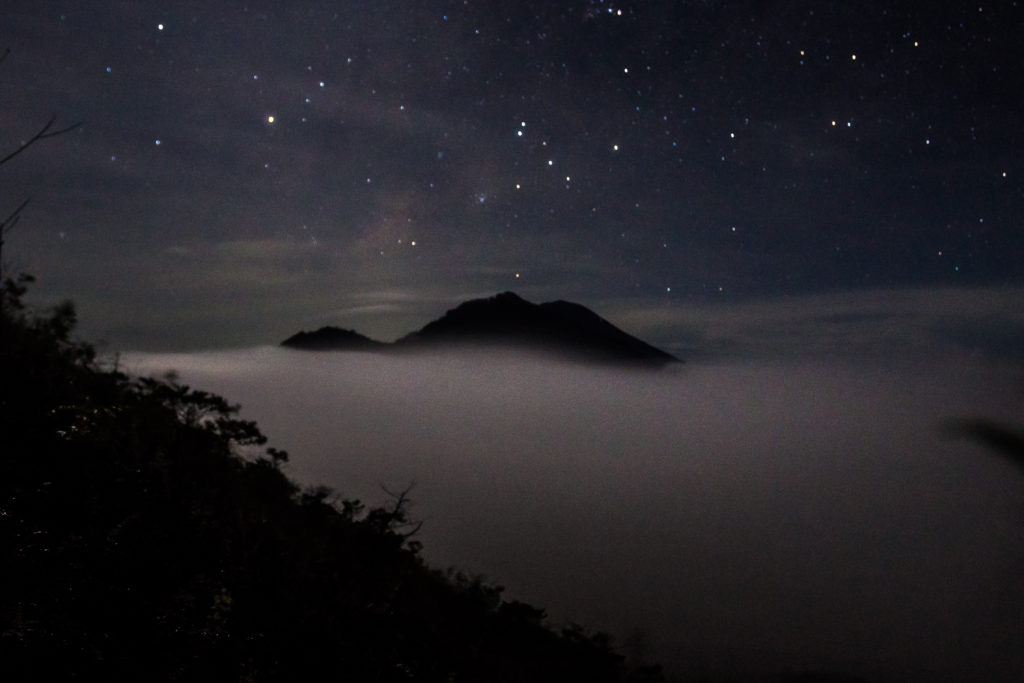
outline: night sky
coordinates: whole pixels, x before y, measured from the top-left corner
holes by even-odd
[[[973,416],[1024,425],[1024,79],[1022,2],[498,1],[126,2],[122,0],[8,2],[0,28],[0,159],[54,117],[74,131],[36,144],[0,168],[0,218],[32,199],[3,241],[4,273],[32,272],[31,302],[75,301],[83,337],[141,372],[179,371],[183,382],[226,395],[292,455],[289,473],[371,502],[414,481],[428,560],[493,577],[514,596],[622,638],[640,632],[668,670],[725,679],[811,666],[876,679],[1021,681],[1020,638],[1024,599],[1020,472],[974,443],[950,440],[944,420]],[[688,362],[673,372],[639,376],[526,362],[303,353],[268,347],[303,329],[336,324],[388,342],[418,328],[463,301],[508,290],[535,302],[570,299]]]
[[[574,299],[664,345],[685,347],[670,321],[698,308],[825,294],[1018,287],[1024,280],[1020,38],[1024,10],[1018,3],[624,2],[118,2],[20,3],[4,12],[3,44],[12,51],[0,68],[0,140],[11,150],[55,114],[59,125],[83,122],[78,130],[38,144],[0,169],[4,216],[26,197],[32,200],[5,242],[6,268],[34,273],[38,297],[75,299],[86,331],[120,348],[164,349],[274,343],[300,329],[338,323],[387,341],[418,327],[464,299],[512,289],[530,300]]]

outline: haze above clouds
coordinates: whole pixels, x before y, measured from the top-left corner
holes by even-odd
[[[130,354],[125,365],[140,373],[180,372],[181,381],[235,400],[291,458],[287,471],[303,483],[331,485],[343,496],[381,504],[390,490],[411,485],[425,556],[432,565],[481,573],[507,587],[507,596],[544,607],[555,622],[572,620],[610,632],[628,648],[642,650],[676,674],[722,677],[805,668],[828,669],[880,679],[1017,681],[1024,664],[1018,641],[1024,617],[1024,475],[977,445],[944,436],[941,422],[950,417],[983,416],[1019,425],[1024,405],[1020,366],[990,352],[995,346],[963,341],[985,336],[976,324],[922,325],[929,309],[919,305],[906,327],[891,323],[891,355],[809,352],[696,362],[663,371],[638,373],[560,364],[515,354],[399,357],[360,353],[306,353],[267,347],[185,354]],[[900,318],[897,306],[831,307],[849,333]],[[1008,321],[974,302],[969,318]],[[940,307],[954,323],[956,311]]]

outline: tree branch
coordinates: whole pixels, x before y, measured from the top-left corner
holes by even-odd
[[[6,218],[2,221],[0,221],[0,241],[2,238],[3,234],[10,230],[20,217],[21,211],[26,207],[30,200],[31,199],[26,199]]]
[[[56,120],[56,115],[53,115],[38,132],[25,142],[2,158],[0,158],[0,167],[38,141],[58,136],[69,132],[79,127],[82,122],[77,122],[71,125],[56,130],[52,130]],[[26,199],[9,215],[0,223],[0,280],[3,276],[3,268],[2,251],[4,235],[17,223],[23,210],[31,200]],[[0,65],[4,62],[11,53],[10,48],[5,48],[0,55]]]
[[[0,160],[0,166],[25,150],[37,141],[57,136],[71,131],[80,126],[82,122],[77,122],[64,128],[54,131],[50,131],[56,120],[56,116],[53,116],[34,136],[15,150],[8,154]]]

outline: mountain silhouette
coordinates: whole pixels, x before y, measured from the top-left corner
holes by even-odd
[[[344,329],[330,326],[326,326],[312,332],[301,331],[285,340],[281,344],[282,346],[308,350],[377,350],[387,347],[387,344],[372,339],[352,330]]]
[[[449,311],[440,318],[390,344],[377,342],[352,331],[329,327],[312,332],[301,332],[283,342],[284,346],[312,350],[386,350],[405,351],[445,349],[504,348],[529,349],[581,361],[658,366],[681,361],[673,356],[621,330],[582,305],[564,301],[534,304],[511,292],[505,292],[489,298],[470,300]]]

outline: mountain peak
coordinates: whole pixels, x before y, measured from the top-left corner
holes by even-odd
[[[388,346],[383,343],[369,338],[353,330],[344,329],[330,326],[324,326],[313,332],[301,331],[285,340],[280,344],[283,346],[307,350],[374,350]]]
[[[376,342],[351,331],[325,327],[313,333],[300,333],[285,341],[283,345],[308,349],[371,350],[375,349],[416,350],[451,348],[523,348],[577,360],[607,364],[658,365],[680,362],[677,358],[628,334],[582,305],[561,300],[539,304],[531,303],[512,291],[506,291],[487,298],[469,300],[448,311],[441,317],[389,345]]]

